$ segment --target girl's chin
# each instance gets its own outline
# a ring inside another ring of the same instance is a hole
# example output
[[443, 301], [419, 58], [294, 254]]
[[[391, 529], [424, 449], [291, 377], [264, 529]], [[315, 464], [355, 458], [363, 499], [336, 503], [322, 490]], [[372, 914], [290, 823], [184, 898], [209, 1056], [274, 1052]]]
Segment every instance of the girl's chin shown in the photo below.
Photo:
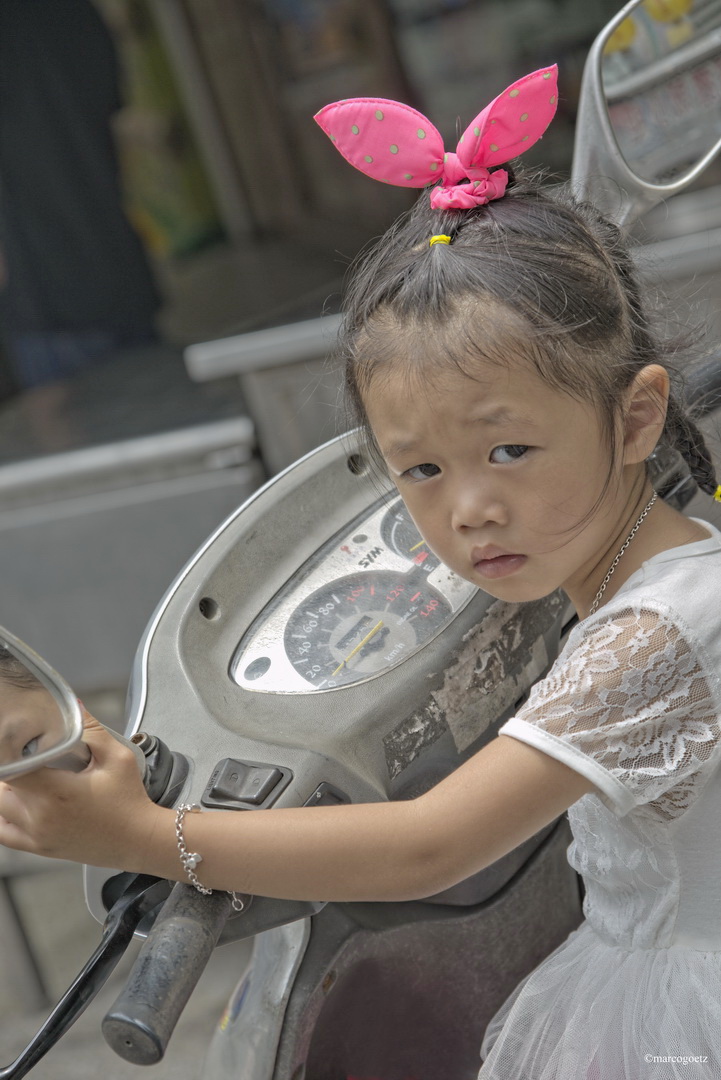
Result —
[[520, 554], [506, 554], [493, 558], [480, 560], [474, 564], [474, 570], [482, 581], [494, 581], [507, 578], [520, 572], [526, 565], [528, 561], [527, 556]]
[[554, 582], [550, 584], [521, 581], [511, 575], [494, 579], [484, 577], [476, 573], [468, 578], [484, 592], [496, 599], [509, 603], [528, 603], [541, 600], [551, 595], [563, 586], [559, 583]]

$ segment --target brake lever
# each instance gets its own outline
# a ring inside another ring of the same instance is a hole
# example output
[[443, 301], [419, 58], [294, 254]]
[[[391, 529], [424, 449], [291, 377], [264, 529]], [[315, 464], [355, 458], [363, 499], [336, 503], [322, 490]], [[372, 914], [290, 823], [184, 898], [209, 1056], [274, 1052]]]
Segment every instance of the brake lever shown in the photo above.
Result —
[[0, 1080], [21, 1080], [59, 1040], [85, 1010], [106, 982], [127, 948], [140, 921], [150, 914], [166, 900], [172, 888], [171, 882], [138, 874], [110, 910], [104, 924], [100, 943], [35, 1036], [13, 1063], [0, 1070]]

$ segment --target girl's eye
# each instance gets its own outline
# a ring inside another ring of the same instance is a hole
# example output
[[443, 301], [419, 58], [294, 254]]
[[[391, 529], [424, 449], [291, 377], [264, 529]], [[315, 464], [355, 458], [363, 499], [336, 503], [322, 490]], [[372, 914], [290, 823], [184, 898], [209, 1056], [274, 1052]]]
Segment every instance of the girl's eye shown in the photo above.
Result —
[[406, 470], [403, 475], [409, 477], [414, 480], [423, 480], [437, 475], [440, 471], [439, 467], [430, 463], [425, 463]]
[[38, 752], [39, 746], [39, 737], [35, 737], [27, 742], [23, 747], [21, 753], [22, 758], [30, 757], [31, 756]]
[[503, 464], [518, 460], [525, 455], [529, 448], [525, 445], [517, 444], [509, 444], [499, 446], [493, 449], [490, 455], [490, 460], [495, 463], [499, 463]]

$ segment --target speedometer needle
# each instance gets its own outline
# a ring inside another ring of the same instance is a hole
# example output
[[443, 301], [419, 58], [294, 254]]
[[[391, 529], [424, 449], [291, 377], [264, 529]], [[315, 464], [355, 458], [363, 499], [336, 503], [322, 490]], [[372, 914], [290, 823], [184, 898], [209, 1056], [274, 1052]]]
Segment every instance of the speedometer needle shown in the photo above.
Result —
[[335, 677], [354, 655], [359, 652], [383, 626], [383, 620], [380, 620], [371, 630], [348, 655], [333, 672], [331, 678]]

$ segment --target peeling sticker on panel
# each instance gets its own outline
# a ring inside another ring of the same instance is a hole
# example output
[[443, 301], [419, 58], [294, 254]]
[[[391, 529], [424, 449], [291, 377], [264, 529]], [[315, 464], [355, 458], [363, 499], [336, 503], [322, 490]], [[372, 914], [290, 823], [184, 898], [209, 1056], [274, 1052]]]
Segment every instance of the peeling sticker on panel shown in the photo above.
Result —
[[444, 717], [432, 700], [428, 707], [418, 711], [403, 721], [384, 738], [385, 757], [390, 778], [394, 779], [428, 746], [432, 744], [449, 729]]
[[569, 602], [560, 592], [540, 601], [522, 604], [512, 604], [496, 601], [488, 608], [480, 622], [467, 633], [460, 644], [455, 657], [444, 673], [442, 685], [431, 691], [425, 705], [391, 731], [384, 740], [386, 761], [390, 778], [394, 779], [428, 746], [450, 729], [458, 754], [462, 753], [525, 694], [550, 664], [549, 647], [555, 652], [557, 646], [556, 621]]
[[567, 605], [565, 597], [558, 593], [538, 602], [514, 605], [498, 601], [490, 607], [481, 622], [466, 635], [457, 655], [456, 662], [447, 669], [442, 687], [432, 693], [436, 703], [444, 713], [459, 753], [468, 748], [487, 728], [524, 695], [549, 665], [549, 654], [545, 636], [552, 631], [556, 619]]

